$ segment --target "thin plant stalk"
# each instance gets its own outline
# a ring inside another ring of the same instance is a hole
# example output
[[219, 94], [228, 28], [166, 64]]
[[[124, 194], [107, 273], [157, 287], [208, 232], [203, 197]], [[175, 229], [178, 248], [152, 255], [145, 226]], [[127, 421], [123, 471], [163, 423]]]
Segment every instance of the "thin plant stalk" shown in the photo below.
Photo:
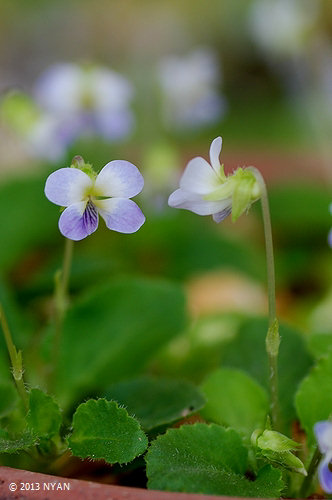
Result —
[[22, 400], [24, 405], [25, 409], [28, 410], [28, 395], [24, 384], [23, 375], [22, 355], [21, 351], [17, 351], [12, 339], [12, 337], [4, 311], [2, 306], [0, 303], [0, 322], [4, 335], [5, 340], [11, 363], [12, 367], [12, 373], [16, 386], [18, 393]]
[[322, 455], [318, 447], [317, 446], [313, 455], [310, 463], [308, 469], [308, 473], [306, 477], [304, 477], [300, 490], [299, 494], [299, 498], [307, 498], [312, 482], [313, 479], [316, 473], [317, 468], [322, 456]]
[[275, 272], [274, 265], [274, 257], [272, 233], [270, 214], [267, 191], [264, 179], [259, 171], [253, 167], [249, 167], [255, 176], [260, 188], [261, 201], [263, 220], [265, 242], [266, 254], [267, 280], [268, 292], [269, 323], [268, 332], [266, 338], [266, 347], [269, 363], [270, 402], [270, 409], [273, 428], [278, 430], [279, 426], [278, 379], [278, 357], [280, 340], [279, 331], [279, 326], [276, 314]]
[[55, 305], [55, 331], [53, 351], [53, 371], [52, 376], [54, 376], [55, 368], [58, 362], [62, 335], [63, 323], [68, 304], [68, 288], [73, 252], [73, 240], [65, 238], [65, 245], [62, 269], [55, 274], [55, 293], [54, 297]]

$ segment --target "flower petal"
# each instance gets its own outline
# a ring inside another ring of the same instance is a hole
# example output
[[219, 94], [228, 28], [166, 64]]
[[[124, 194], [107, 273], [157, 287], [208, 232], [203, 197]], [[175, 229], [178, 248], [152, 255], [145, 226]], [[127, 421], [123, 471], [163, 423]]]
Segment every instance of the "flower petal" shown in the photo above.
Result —
[[332, 454], [329, 454], [322, 460], [320, 464], [318, 469], [319, 481], [323, 490], [327, 493], [331, 494], [332, 492], [332, 472], [329, 467], [329, 466], [332, 461]]
[[323, 421], [317, 422], [314, 426], [314, 431], [319, 447], [320, 451], [324, 454], [331, 450], [332, 453], [332, 421]]
[[145, 221], [145, 216], [134, 201], [124, 198], [111, 198], [106, 200], [98, 200], [96, 204], [98, 211], [105, 221], [106, 225], [109, 229], [123, 233], [132, 233], [137, 231], [142, 226]]
[[186, 191], [182, 189], [178, 189], [169, 196], [168, 202], [169, 206], [175, 208], [180, 208], [189, 210], [199, 215], [208, 215], [217, 214], [222, 211], [226, 209], [230, 206], [231, 201], [229, 199], [218, 201], [208, 201], [204, 199], [200, 195]]
[[94, 204], [90, 202], [79, 202], [71, 205], [64, 210], [59, 219], [59, 228], [61, 233], [66, 237], [72, 240], [77, 241], [81, 240], [95, 231], [98, 226], [98, 213]]
[[180, 180], [180, 188], [186, 191], [197, 194], [207, 194], [216, 189], [220, 185], [220, 180], [216, 174], [214, 170], [207, 161], [200, 157], [196, 157], [189, 162]]
[[93, 183], [92, 179], [86, 174], [80, 170], [75, 168], [62, 168], [52, 173], [47, 179], [45, 186], [45, 195], [51, 202], [64, 207], [83, 201], [85, 192]]
[[81, 93], [83, 74], [79, 66], [67, 63], [60, 63], [52, 66], [43, 73], [36, 84], [35, 91], [35, 97], [38, 103], [44, 108], [53, 112], [59, 113], [74, 112], [81, 108]]
[[213, 220], [217, 223], [221, 222], [222, 221], [229, 216], [232, 210], [232, 206], [228, 207], [223, 210], [222, 211], [215, 214], [213, 214]]
[[95, 184], [95, 189], [104, 196], [119, 198], [130, 198], [138, 194], [143, 188], [144, 180], [141, 174], [135, 165], [127, 161], [121, 160], [114, 160], [105, 165], [98, 175]]
[[216, 172], [218, 173], [220, 169], [220, 164], [219, 157], [221, 152], [222, 146], [222, 138], [219, 136], [212, 141], [209, 154], [210, 154], [210, 159], [211, 165]]
[[122, 109], [120, 110], [113, 110], [109, 111], [107, 110], [99, 111], [95, 113], [95, 122], [96, 130], [106, 139], [110, 141], [118, 140], [128, 135], [133, 128], [134, 120], [133, 115], [130, 110], [126, 109]]

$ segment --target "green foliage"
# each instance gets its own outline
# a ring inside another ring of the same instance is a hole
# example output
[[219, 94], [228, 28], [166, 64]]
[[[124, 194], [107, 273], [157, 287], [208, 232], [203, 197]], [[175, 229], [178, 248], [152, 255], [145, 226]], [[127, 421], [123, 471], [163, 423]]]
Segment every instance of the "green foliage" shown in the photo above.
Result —
[[3, 269], [10, 267], [18, 258], [24, 256], [27, 252], [37, 245], [49, 242], [54, 234], [57, 226], [57, 218], [59, 214], [56, 208], [49, 203], [44, 194], [44, 185], [47, 175], [46, 171], [41, 178], [33, 177], [29, 177], [9, 182], [0, 186], [0, 228], [1, 240], [6, 243], [0, 245], [0, 268]]
[[59, 433], [62, 420], [61, 412], [58, 405], [51, 396], [38, 389], [33, 389], [30, 391], [29, 404], [29, 410], [26, 419], [30, 430], [39, 437], [50, 438]]
[[136, 417], [143, 429], [147, 431], [173, 422], [189, 415], [197, 411], [203, 407], [205, 403], [205, 398], [197, 388], [192, 384], [188, 382], [169, 379], [159, 379], [145, 376], [129, 381], [120, 382], [111, 386], [106, 393], [107, 399], [112, 399], [125, 406], [128, 412]]
[[80, 405], [76, 411], [73, 418], [73, 433], [69, 439], [69, 445], [74, 455], [83, 458], [89, 457], [95, 459], [103, 459], [110, 463], [125, 463], [130, 461], [144, 452], [148, 444], [147, 439], [144, 433], [140, 428], [139, 423], [132, 417], [130, 417], [125, 409], [118, 407], [117, 402], [110, 402], [103, 399], [91, 400]]
[[256, 427], [262, 427], [265, 422], [269, 407], [267, 393], [259, 384], [244, 372], [233, 369], [223, 368], [216, 371], [209, 375], [203, 383], [201, 387], [207, 399], [207, 403], [201, 412], [202, 416], [209, 421], [232, 427], [237, 430], [250, 435]]
[[[304, 340], [300, 334], [291, 328], [281, 324], [280, 329], [281, 340], [278, 363], [279, 373], [279, 389], [281, 413], [282, 420], [285, 425], [286, 430], [291, 422], [296, 416], [294, 405], [294, 395], [297, 389], [299, 383], [307, 373], [312, 363], [312, 359], [307, 350]], [[260, 319], [254, 319], [246, 321], [241, 328], [237, 337], [226, 346], [222, 359], [223, 366], [228, 366], [238, 368], [246, 371], [264, 387], [268, 388], [269, 373], [267, 355], [265, 349], [265, 341], [268, 325], [266, 320]]]
[[258, 473], [257, 477], [253, 482], [244, 477], [247, 469], [247, 450], [242, 443], [241, 437], [232, 429], [226, 429], [217, 425], [196, 424], [194, 425], [185, 425], [178, 429], [171, 429], [165, 434], [158, 437], [152, 444], [146, 456], [147, 465], [148, 487], [152, 489], [235, 496], [260, 497], [279, 497], [283, 485], [280, 471], [268, 466], [263, 467]]
[[37, 443], [37, 439], [34, 435], [29, 432], [24, 432], [21, 436], [16, 438], [12, 438], [5, 430], [0, 429], [0, 453], [15, 453], [23, 450], [27, 450]]
[[150, 223], [144, 225], [135, 235], [130, 246], [123, 240], [117, 240], [116, 252], [126, 259], [127, 265], [135, 271], [139, 267], [144, 267], [147, 273], [159, 274], [178, 279], [183, 279], [196, 273], [222, 268], [239, 270], [244, 273], [257, 279], [263, 279], [264, 274], [261, 265], [263, 256], [257, 248], [234, 237], [230, 237], [216, 230], [216, 224], [208, 218], [203, 218], [186, 211], [170, 209], [157, 216], [153, 213], [147, 214]]
[[328, 351], [332, 351], [332, 334], [312, 334], [308, 339], [308, 346], [311, 353], [317, 358], [319, 358], [325, 355]]
[[8, 382], [0, 381], [0, 418], [1, 418], [9, 414], [14, 408], [17, 402], [17, 394], [15, 386], [12, 382]]
[[74, 399], [96, 389], [99, 393], [113, 382], [132, 376], [140, 372], [153, 355], [165, 344], [182, 330], [185, 324], [185, 306], [183, 293], [180, 287], [167, 282], [144, 279], [123, 278], [96, 290], [85, 297], [69, 311], [64, 323], [60, 356], [56, 377], [58, 398], [63, 408]]
[[301, 184], [296, 183], [275, 187], [269, 191], [269, 198], [271, 213], [274, 229], [280, 239], [287, 240], [288, 246], [292, 240], [295, 243], [305, 240], [307, 246], [314, 246], [323, 236], [325, 242], [327, 233], [331, 223], [328, 209], [331, 199], [329, 190], [313, 183]]
[[313, 429], [315, 423], [322, 420], [327, 420], [331, 417], [332, 409], [332, 352], [330, 351], [327, 356], [321, 359], [306, 378], [302, 382], [297, 391], [295, 401], [297, 412], [302, 426], [306, 431], [310, 441], [313, 443], [315, 440]]

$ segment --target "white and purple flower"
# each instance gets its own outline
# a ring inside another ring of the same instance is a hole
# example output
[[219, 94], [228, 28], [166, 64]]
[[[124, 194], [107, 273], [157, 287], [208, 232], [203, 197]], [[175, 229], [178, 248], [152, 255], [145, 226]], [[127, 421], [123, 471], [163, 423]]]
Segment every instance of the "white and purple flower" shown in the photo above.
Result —
[[332, 463], [332, 421], [321, 421], [316, 423], [314, 427], [314, 431], [316, 438], [318, 442], [319, 449], [323, 456], [318, 469], [319, 481], [321, 485], [323, 490], [327, 493], [332, 494], [332, 469], [331, 471]]
[[180, 188], [171, 194], [168, 201], [169, 206], [176, 208], [186, 209], [200, 215], [212, 215], [215, 222], [219, 223], [231, 213], [233, 221], [237, 219], [250, 205], [260, 197], [260, 189], [253, 172], [249, 169], [238, 168], [233, 175], [226, 176], [223, 167], [220, 163], [219, 158], [222, 146], [222, 138], [218, 137], [212, 141], [210, 148], [210, 165], [206, 160], [201, 157], [196, 157], [189, 162], [180, 180]]
[[89, 166], [81, 162], [80, 168], [71, 167], [67, 168], [62, 168], [54, 172], [48, 177], [45, 187], [45, 195], [52, 202], [65, 208], [59, 219], [59, 228], [61, 233], [69, 239], [76, 241], [81, 240], [94, 232], [98, 228], [99, 215], [101, 215], [109, 229], [123, 233], [132, 233], [137, 231], [145, 221], [144, 215], [135, 202], [130, 199], [136, 195], [142, 190], [144, 183], [143, 178], [136, 166], [129, 162], [121, 160], [114, 160], [105, 165], [97, 176]]
[[61, 120], [65, 119], [67, 124], [71, 124], [71, 138], [74, 139], [80, 135], [93, 134], [100, 135], [106, 139], [111, 141], [120, 139], [128, 135], [132, 128], [134, 122], [134, 118], [129, 106], [133, 93], [132, 87], [128, 80], [119, 74], [109, 69], [101, 67], [83, 66], [67, 63], [59, 63], [49, 68], [39, 79], [36, 84], [34, 94], [37, 103], [44, 111]]

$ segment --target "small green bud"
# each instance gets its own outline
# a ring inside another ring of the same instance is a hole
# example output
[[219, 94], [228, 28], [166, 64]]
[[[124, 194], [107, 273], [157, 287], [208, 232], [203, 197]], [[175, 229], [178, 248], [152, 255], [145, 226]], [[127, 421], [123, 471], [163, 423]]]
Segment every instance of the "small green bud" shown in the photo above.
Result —
[[291, 450], [294, 450], [298, 448], [299, 444], [292, 440], [286, 436], [278, 432], [270, 430], [266, 430], [257, 438], [257, 445], [260, 449], [265, 450], [271, 450], [277, 452], [283, 452]]
[[251, 444], [255, 447], [259, 446], [257, 444], [257, 442], [259, 437], [263, 432], [263, 430], [261, 429], [257, 429], [252, 433], [251, 438]]
[[256, 450], [256, 454], [261, 457], [263, 456], [273, 464], [277, 464], [278, 465], [302, 474], [307, 476], [307, 473], [301, 460], [290, 451], [295, 450], [301, 445], [284, 435], [278, 432], [267, 429], [262, 432], [261, 430], [255, 430], [251, 437], [251, 441]]
[[97, 174], [94, 170], [91, 164], [85, 163], [85, 162], [82, 156], [78, 155], [77, 155], [73, 157], [71, 164], [71, 168], [76, 168], [84, 172], [85, 173], [94, 180], [97, 176]]
[[72, 160], [71, 165], [71, 167], [78, 168], [80, 168], [79, 169], [85, 165], [85, 162], [82, 156], [78, 155], [75, 155]]
[[280, 341], [279, 328], [279, 324], [277, 319], [275, 319], [272, 325], [269, 327], [266, 339], [266, 348], [269, 355], [273, 357], [277, 357], [279, 350]]

